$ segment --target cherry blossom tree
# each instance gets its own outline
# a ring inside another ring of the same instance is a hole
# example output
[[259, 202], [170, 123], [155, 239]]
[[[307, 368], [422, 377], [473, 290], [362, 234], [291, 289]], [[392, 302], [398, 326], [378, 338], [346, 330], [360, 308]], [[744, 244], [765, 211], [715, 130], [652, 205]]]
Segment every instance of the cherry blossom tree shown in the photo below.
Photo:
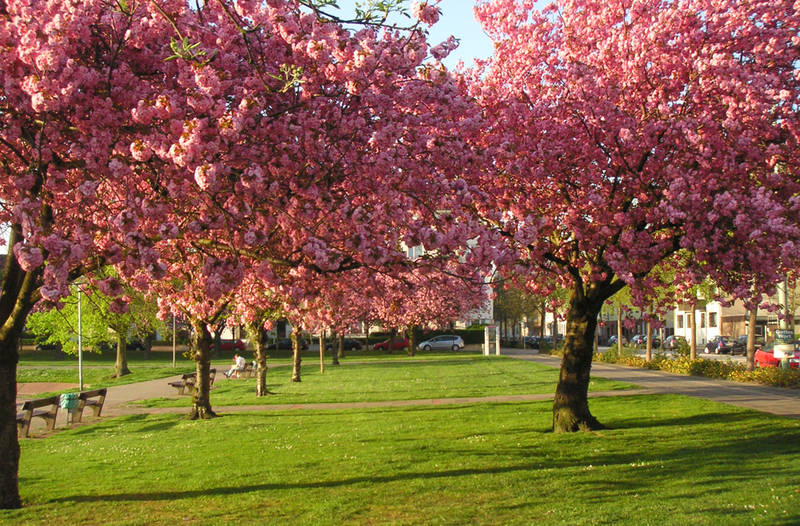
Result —
[[[431, 63], [424, 32], [415, 25], [407, 31], [385, 30], [366, 24], [353, 30], [327, 16], [309, 13], [304, 2], [212, 2], [192, 9], [178, 2], [167, 8], [149, 3], [151, 37], [170, 42], [171, 60], [148, 64], [148, 77], [161, 88], [140, 98], [131, 113], [135, 123], [151, 132], [135, 137], [120, 169], [135, 188], [135, 197], [118, 219], [119, 227], [109, 233], [110, 243], [128, 247], [116, 261], [122, 277], [144, 288], [154, 286], [166, 300], [173, 285], [181, 298], [187, 287], [196, 288], [197, 308], [209, 315], [202, 298], [214, 301], [232, 293], [250, 273], [265, 287], [298, 305], [311, 300], [320, 288], [312, 285], [321, 275], [334, 279], [358, 268], [371, 269], [369, 276], [408, 264], [402, 246], [422, 244], [442, 257], [465, 262], [460, 265], [473, 273], [478, 257], [466, 262], [467, 242], [481, 235], [484, 227], [468, 214], [475, 193], [465, 181], [465, 174], [478, 169], [480, 159], [461, 138], [462, 131], [476, 128], [479, 122], [469, 116], [470, 101], [460, 93], [456, 82], [435, 60]], [[195, 279], [173, 281], [176, 267], [186, 274], [194, 264], [203, 270]], [[419, 7], [420, 23], [434, 21], [434, 9]], [[489, 261], [492, 250], [483, 250], [483, 261]]]
[[[165, 309], [185, 311], [195, 328], [198, 373], [207, 378], [208, 328], [249, 271], [268, 288], [287, 287], [293, 301], [304, 302], [307, 291], [295, 284], [319, 274], [336, 274], [360, 267], [385, 268], [403, 260], [402, 244], [423, 244], [445, 256], [461, 257], [477, 223], [459, 217], [474, 199], [464, 173], [477, 169], [477, 158], [459, 135], [479, 125], [455, 81], [437, 62], [452, 48], [452, 41], [429, 49], [422, 28], [439, 17], [433, 1], [414, 4], [412, 25], [405, 30], [381, 27], [381, 19], [340, 21], [325, 12], [331, 2], [282, 0], [190, 3], [180, 0], [138, 2], [7, 0], [0, 3], [3, 75], [0, 146], [2, 209], [0, 220], [11, 225], [12, 257], [8, 257], [3, 282], [0, 373], [3, 507], [19, 506], [16, 474], [20, 452], [12, 421], [17, 356], [15, 348], [26, 314], [40, 296], [52, 302], [68, 294], [68, 281], [99, 262], [113, 264], [132, 287], [159, 293]], [[194, 404], [200, 416], [213, 414], [206, 400]]]
[[99, 233], [117, 226], [115, 219], [127, 203], [119, 162], [112, 159], [115, 149], [130, 147], [132, 135], [137, 131], [129, 114], [151, 85], [132, 64], [146, 62], [147, 52], [127, 47], [134, 18], [122, 2], [116, 6], [105, 2], [13, 1], [0, 2], [0, 192], [0, 223], [10, 226], [9, 255], [6, 259], [0, 299], [0, 485], [0, 508], [11, 508], [20, 506], [17, 476], [19, 450], [15, 422], [17, 343], [27, 315], [39, 299], [55, 302], [69, 294], [69, 282], [86, 271], [119, 257], [120, 247], [107, 244]]
[[543, 277], [553, 276], [572, 293], [568, 302], [566, 345], [553, 408], [553, 428], [559, 432], [602, 428], [590, 411], [587, 397], [597, 316], [604, 301], [628, 284], [635, 304], [643, 306], [656, 283], [650, 271], [659, 264], [678, 266], [677, 293], [707, 276], [733, 297], [752, 298], [751, 284], [763, 291], [776, 281], [782, 267], [797, 261], [800, 205], [798, 181], [798, 129], [800, 18], [793, 1], [627, 0], [615, 3], [596, 0], [556, 0], [540, 11], [528, 0], [485, 0], [476, 13], [495, 43], [496, 53], [473, 78], [473, 92], [483, 103], [489, 131], [477, 140], [494, 157], [482, 187], [491, 196], [482, 213], [519, 253], [516, 270], [524, 273], [534, 289]]

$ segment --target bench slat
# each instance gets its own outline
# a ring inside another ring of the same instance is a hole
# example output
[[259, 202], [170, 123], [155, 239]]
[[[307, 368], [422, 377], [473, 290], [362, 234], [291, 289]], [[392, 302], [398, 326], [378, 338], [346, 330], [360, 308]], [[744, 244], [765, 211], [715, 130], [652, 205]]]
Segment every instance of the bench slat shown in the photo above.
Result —
[[107, 388], [88, 391], [84, 391], [79, 394], [79, 399], [78, 406], [73, 416], [74, 421], [81, 422], [82, 420], [82, 414], [85, 407], [89, 406], [92, 410], [94, 417], [100, 417], [107, 393]]
[[59, 396], [57, 395], [52, 397], [28, 400], [23, 403], [21, 412], [17, 413], [16, 417], [16, 421], [18, 429], [18, 436], [25, 437], [29, 436], [31, 420], [35, 417], [43, 418], [46, 422], [48, 431], [54, 429], [59, 406]]

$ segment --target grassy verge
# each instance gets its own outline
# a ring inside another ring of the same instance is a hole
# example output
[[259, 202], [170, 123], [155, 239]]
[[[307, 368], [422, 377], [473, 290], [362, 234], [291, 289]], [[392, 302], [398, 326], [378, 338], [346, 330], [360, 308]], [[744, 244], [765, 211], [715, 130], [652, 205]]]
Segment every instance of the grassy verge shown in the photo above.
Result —
[[600, 524], [681, 525], [798, 524], [800, 518], [800, 422], [681, 396], [637, 396], [592, 400], [592, 411], [613, 429], [592, 433], [555, 435], [547, 431], [552, 417], [550, 402], [476, 404], [406, 408], [232, 414], [209, 421], [188, 421], [177, 415], [130, 416], [64, 431], [45, 439], [23, 439], [20, 484], [25, 509], [0, 512], [0, 524], [48, 525], [257, 524], [337, 525], [346, 524]]
[[[554, 391], [559, 371], [544, 365], [503, 357], [484, 357], [475, 355], [424, 360], [413, 359], [350, 363], [346, 362], [337, 367], [328, 365], [322, 374], [318, 365], [307, 365], [302, 368], [302, 383], [290, 382], [290, 368], [275, 368], [268, 372], [268, 388], [275, 395], [255, 397], [255, 379], [226, 379], [222, 374], [227, 368], [218, 371], [211, 401], [214, 406], [376, 401], [487, 396], [491, 395], [550, 394]], [[593, 377], [589, 388], [594, 391], [629, 389], [632, 385]], [[148, 407], [190, 406], [190, 397], [148, 400], [140, 404]]]

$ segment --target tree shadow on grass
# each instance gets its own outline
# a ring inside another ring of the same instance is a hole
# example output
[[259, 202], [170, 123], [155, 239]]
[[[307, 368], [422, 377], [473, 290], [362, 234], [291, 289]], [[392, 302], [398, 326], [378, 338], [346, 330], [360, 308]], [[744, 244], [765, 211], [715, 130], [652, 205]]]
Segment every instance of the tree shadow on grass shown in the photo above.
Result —
[[277, 491], [301, 489], [328, 489], [366, 484], [378, 484], [425, 479], [445, 479], [479, 475], [498, 475], [533, 470], [544, 469], [542, 465], [534, 463], [512, 466], [420, 472], [411, 472], [386, 475], [351, 477], [338, 480], [256, 484], [237, 486], [226, 486], [193, 490], [139, 493], [100, 494], [67, 496], [50, 500], [51, 503], [107, 502], [112, 501], [170, 501], [215, 495], [222, 496], [244, 494], [261, 491]]
[[179, 414], [177, 420], [174, 414], [162, 414], [158, 415], [148, 414], [138, 414], [115, 417], [107, 420], [99, 420], [87, 422], [80, 427], [73, 428], [69, 429], [72, 435], [90, 435], [100, 433], [105, 433], [116, 430], [121, 422], [128, 424], [145, 424], [133, 431], [133, 433], [150, 433], [156, 431], [166, 431], [180, 424], [184, 419]]

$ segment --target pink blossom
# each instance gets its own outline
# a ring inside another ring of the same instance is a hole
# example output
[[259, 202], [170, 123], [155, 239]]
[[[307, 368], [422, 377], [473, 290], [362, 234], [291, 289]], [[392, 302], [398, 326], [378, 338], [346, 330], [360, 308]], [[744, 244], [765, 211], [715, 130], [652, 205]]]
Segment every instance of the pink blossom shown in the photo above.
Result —
[[21, 243], [14, 244], [13, 251], [21, 268], [26, 272], [43, 265], [43, 257], [39, 248], [27, 246]]
[[421, 2], [416, 1], [411, 5], [412, 16], [419, 21], [428, 25], [432, 25], [437, 22], [441, 13], [439, 9], [436, 5], [438, 2], [437, 0], [434, 4], [434, 0], [426, 0]]

